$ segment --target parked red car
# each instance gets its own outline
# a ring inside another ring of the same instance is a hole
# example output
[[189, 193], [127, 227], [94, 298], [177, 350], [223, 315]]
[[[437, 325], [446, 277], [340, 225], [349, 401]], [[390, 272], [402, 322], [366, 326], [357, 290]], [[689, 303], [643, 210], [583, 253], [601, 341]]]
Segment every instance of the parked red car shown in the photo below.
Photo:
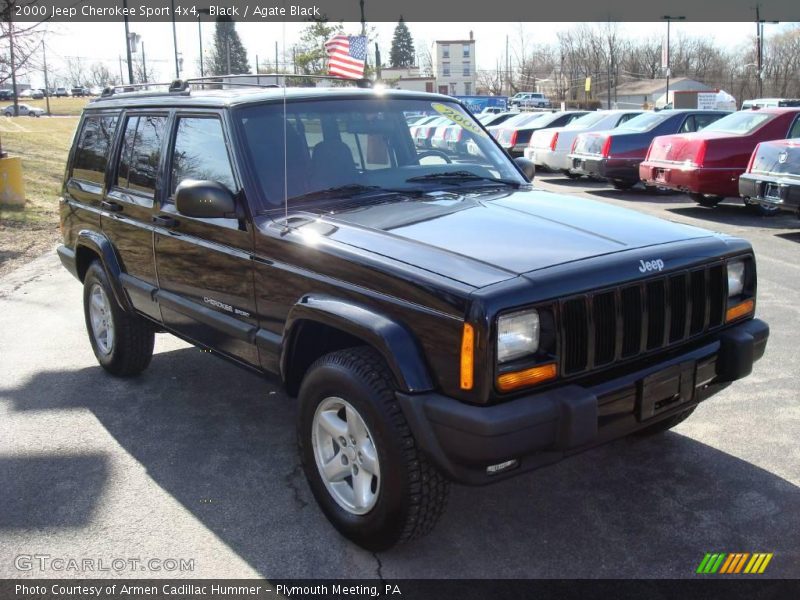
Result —
[[[700, 132], [656, 137], [651, 144], [646, 159], [639, 165], [639, 176], [646, 184], [686, 192], [694, 200], [704, 206], [713, 207], [726, 197], [739, 197], [739, 176], [744, 173], [751, 155], [759, 142], [800, 136], [800, 108], [770, 108], [736, 112], [709, 125]], [[748, 199], [744, 203], [758, 213], [767, 213], [768, 209]]]

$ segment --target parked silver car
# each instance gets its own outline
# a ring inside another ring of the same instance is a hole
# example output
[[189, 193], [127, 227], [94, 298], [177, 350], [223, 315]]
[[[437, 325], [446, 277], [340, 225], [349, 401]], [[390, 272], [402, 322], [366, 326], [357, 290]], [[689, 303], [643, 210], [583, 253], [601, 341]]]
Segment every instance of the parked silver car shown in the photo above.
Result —
[[562, 127], [544, 129], [534, 132], [528, 147], [525, 149], [524, 156], [535, 163], [537, 168], [543, 167], [552, 171], [561, 172], [568, 176], [574, 177], [578, 176], [570, 170], [572, 165], [568, 155], [578, 134], [593, 131], [612, 129], [643, 112], [639, 110], [611, 110], [591, 112]]
[[[24, 116], [39, 117], [46, 113], [43, 109], [29, 106], [29, 105], [20, 103], [18, 106], [18, 112], [19, 116]], [[4, 107], [3, 112], [4, 116], [9, 117], [14, 116], [14, 104]]]

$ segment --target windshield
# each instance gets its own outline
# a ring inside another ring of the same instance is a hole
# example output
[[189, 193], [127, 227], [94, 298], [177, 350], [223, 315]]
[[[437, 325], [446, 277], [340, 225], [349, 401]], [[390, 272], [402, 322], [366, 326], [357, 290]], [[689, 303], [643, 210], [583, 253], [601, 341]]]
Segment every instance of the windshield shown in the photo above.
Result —
[[734, 134], [746, 134], [753, 131], [770, 119], [771, 115], [766, 113], [762, 113], [757, 111], [750, 111], [746, 112], [737, 112], [726, 116], [705, 127], [703, 131], [715, 131]]
[[[520, 185], [526, 183], [516, 167], [470, 114], [455, 103], [424, 100], [373, 97], [364, 99], [327, 99], [323, 101], [297, 101], [286, 104], [286, 122], [282, 104], [273, 103], [243, 107], [235, 111], [235, 120], [246, 151], [248, 169], [258, 188], [258, 197], [252, 199], [263, 212], [283, 206], [285, 193], [290, 207], [296, 208], [312, 201], [343, 202], [365, 202], [382, 195], [404, 193], [420, 194], [463, 187]], [[455, 125], [453, 134], [443, 139], [413, 138], [405, 115], [430, 110], [438, 113], [443, 124]]]
[[619, 126], [619, 129], [631, 130], [639, 132], [647, 131], [664, 121], [675, 113], [672, 110], [667, 112], [655, 113], [645, 113], [635, 117], [623, 124]]
[[592, 112], [578, 118], [564, 127], [571, 130], [589, 128], [605, 118], [609, 114], [602, 112]]

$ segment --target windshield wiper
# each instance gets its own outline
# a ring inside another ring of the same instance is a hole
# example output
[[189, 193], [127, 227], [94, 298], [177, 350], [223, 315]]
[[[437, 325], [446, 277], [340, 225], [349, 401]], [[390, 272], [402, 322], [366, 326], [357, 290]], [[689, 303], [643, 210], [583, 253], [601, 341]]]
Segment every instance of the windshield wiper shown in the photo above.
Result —
[[406, 180], [408, 182], [445, 182], [457, 185], [466, 181], [487, 181], [517, 188], [521, 186], [520, 182], [512, 180], [479, 175], [469, 171], [448, 171], [432, 173], [413, 177]]
[[345, 184], [311, 192], [290, 198], [290, 201], [301, 199], [308, 200], [308, 199], [325, 198], [336, 196], [343, 198], [348, 198], [365, 193], [379, 191], [384, 191], [380, 186], [356, 184]]

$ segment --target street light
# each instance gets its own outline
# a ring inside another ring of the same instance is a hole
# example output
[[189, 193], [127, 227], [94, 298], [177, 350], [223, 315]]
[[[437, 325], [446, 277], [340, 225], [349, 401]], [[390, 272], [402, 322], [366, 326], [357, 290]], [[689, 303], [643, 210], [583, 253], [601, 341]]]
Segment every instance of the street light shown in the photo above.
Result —
[[661, 19], [666, 20], [667, 24], [666, 53], [666, 82], [665, 105], [669, 104], [670, 60], [670, 25], [672, 21], [681, 21], [685, 20], [686, 16], [676, 16], [664, 15]]
[[210, 15], [210, 9], [206, 8], [197, 9], [198, 36], [199, 38], [199, 47], [200, 67], [200, 71], [201, 77], [204, 77], [204, 68], [203, 45], [202, 35], [201, 20], [201, 15]]
[[757, 35], [756, 40], [757, 60], [758, 94], [759, 98], [763, 96], [763, 42], [764, 30], [763, 26], [765, 22], [775, 24], [779, 23], [779, 21], [768, 21], [760, 18], [760, 5], [757, 4], [755, 8], [756, 14]]

